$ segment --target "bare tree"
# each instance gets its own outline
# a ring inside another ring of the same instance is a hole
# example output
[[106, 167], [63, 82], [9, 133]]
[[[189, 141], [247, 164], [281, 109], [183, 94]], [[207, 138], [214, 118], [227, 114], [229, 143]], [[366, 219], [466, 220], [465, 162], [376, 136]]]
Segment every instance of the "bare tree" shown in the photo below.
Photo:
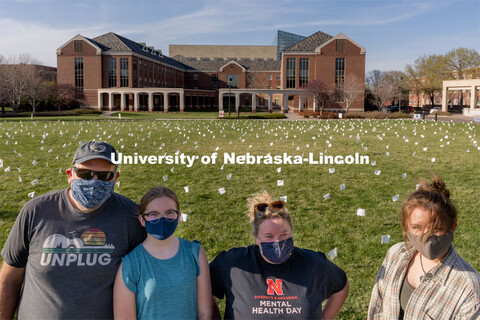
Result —
[[29, 87], [37, 76], [36, 71], [36, 65], [39, 65], [39, 61], [27, 54], [22, 54], [17, 57], [13, 57], [9, 59], [4, 59], [3, 64], [0, 66], [2, 75], [0, 80], [1, 82], [0, 88], [2, 96], [12, 107], [15, 114], [18, 110], [22, 102], [23, 101], [28, 98]]
[[320, 114], [323, 115], [323, 110], [327, 101], [331, 100], [332, 94], [332, 89], [331, 91], [325, 81], [319, 80], [314, 80], [308, 82], [302, 86], [303, 91], [306, 98], [311, 98], [317, 102], [320, 110]]
[[349, 109], [353, 104], [354, 102], [360, 99], [364, 96], [365, 92], [365, 88], [364, 81], [353, 74], [347, 74], [344, 79], [343, 83], [338, 86], [338, 92], [341, 96], [341, 97], [345, 104], [345, 110], [347, 113]]
[[61, 84], [51, 83], [48, 88], [48, 95], [53, 104], [57, 107], [59, 112], [61, 111], [62, 107], [64, 107], [74, 100], [83, 100], [84, 98], [83, 94], [76, 89], [74, 85], [68, 84]]
[[373, 91], [373, 87], [374, 89], [379, 83], [382, 77], [383, 73], [382, 71], [378, 70], [373, 70], [367, 73], [365, 81], [366, 81], [366, 85]]
[[382, 79], [376, 87], [372, 90], [375, 99], [374, 101], [379, 111], [384, 105], [386, 101], [392, 100], [394, 96], [398, 89], [394, 82], [390, 81], [389, 81], [388, 77], [384, 79], [382, 76]]

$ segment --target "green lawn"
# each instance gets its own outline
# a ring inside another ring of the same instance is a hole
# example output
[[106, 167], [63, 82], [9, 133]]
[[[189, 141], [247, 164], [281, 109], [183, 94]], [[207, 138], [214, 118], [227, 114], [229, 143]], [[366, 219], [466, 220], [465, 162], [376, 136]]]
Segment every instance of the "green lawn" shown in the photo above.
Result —
[[[202, 156], [218, 152], [217, 164], [201, 164], [198, 159], [190, 169], [183, 165], [122, 164], [120, 182], [116, 190], [138, 202], [143, 194], [152, 186], [164, 185], [178, 192], [184, 214], [188, 214], [188, 222], [180, 224], [176, 234], [190, 240], [200, 239], [210, 261], [222, 250], [254, 243], [248, 220], [244, 214], [246, 201], [250, 194], [265, 189], [277, 197], [288, 196], [287, 205], [292, 215], [294, 226], [294, 239], [297, 246], [326, 252], [338, 247], [338, 257], [333, 261], [346, 271], [350, 281], [350, 295], [337, 318], [342, 319], [365, 319], [374, 279], [388, 248], [402, 239], [398, 214], [401, 203], [421, 177], [428, 178], [431, 172], [436, 172], [446, 181], [458, 210], [459, 219], [454, 242], [458, 253], [478, 270], [480, 266], [480, 257], [477, 252], [480, 223], [480, 152], [475, 145], [480, 145], [480, 125], [459, 123], [401, 120], [272, 121], [255, 120], [208, 121], [202, 120], [168, 121], [64, 121], [0, 121], [0, 158], [4, 161], [0, 173], [0, 230], [0, 246], [4, 243], [18, 212], [32, 191], [37, 195], [68, 186], [64, 170], [70, 166], [74, 152], [80, 143], [93, 139], [109, 141], [126, 155], [173, 155], [177, 152]], [[224, 152], [241, 154], [268, 155], [322, 153], [332, 155], [367, 155], [376, 165], [274, 165], [263, 164], [257, 165], [226, 164], [222, 167]], [[381, 244], [381, 235], [391, 235], [391, 244]], [[355, 215], [358, 208], [367, 209], [365, 218]], [[397, 203], [391, 200], [397, 193], [401, 197]], [[218, 189], [223, 187], [227, 192], [221, 196]], [[277, 186], [277, 180], [284, 180], [284, 186]], [[335, 173], [329, 173], [329, 168], [335, 168]], [[340, 190], [340, 184], [345, 184], [345, 190]], [[323, 199], [328, 192], [331, 199]], [[39, 184], [30, 184], [36, 178]], [[381, 175], [373, 174], [380, 169]]]

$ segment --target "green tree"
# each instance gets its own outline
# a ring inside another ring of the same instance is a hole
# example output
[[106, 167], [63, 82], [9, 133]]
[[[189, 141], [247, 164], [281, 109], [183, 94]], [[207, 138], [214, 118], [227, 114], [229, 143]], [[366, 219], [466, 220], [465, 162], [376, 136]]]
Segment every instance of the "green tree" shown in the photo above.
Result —
[[416, 92], [424, 92], [424, 94], [428, 95], [433, 104], [435, 93], [439, 92], [441, 94], [443, 86], [442, 82], [447, 78], [447, 70], [444, 56], [440, 55], [431, 55], [427, 56], [422, 56], [416, 59], [413, 65], [406, 65], [406, 73], [409, 83], [414, 87]]
[[466, 79], [470, 75], [474, 73], [476, 67], [480, 67], [480, 56], [478, 52], [474, 49], [463, 48], [462, 47], [450, 50], [444, 57], [447, 70], [453, 79]]

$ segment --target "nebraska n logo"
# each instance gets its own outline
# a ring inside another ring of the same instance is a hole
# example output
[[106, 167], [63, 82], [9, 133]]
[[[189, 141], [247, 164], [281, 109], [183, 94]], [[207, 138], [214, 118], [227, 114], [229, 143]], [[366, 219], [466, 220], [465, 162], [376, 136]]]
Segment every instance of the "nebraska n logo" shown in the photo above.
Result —
[[272, 279], [268, 279], [266, 280], [268, 287], [267, 294], [269, 295], [273, 295], [275, 291], [276, 296], [277, 295], [283, 295], [284, 293], [282, 287], [282, 280], [280, 279], [275, 279], [275, 281]]

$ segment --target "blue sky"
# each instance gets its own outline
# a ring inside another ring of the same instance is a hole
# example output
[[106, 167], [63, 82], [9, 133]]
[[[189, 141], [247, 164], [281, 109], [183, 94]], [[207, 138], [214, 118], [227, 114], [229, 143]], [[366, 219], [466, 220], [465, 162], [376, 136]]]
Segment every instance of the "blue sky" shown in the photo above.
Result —
[[360, 0], [319, 0], [313, 1], [291, 0], [239, 0], [235, 1], [219, 0], [214, 1], [198, 0], [35, 0], [0, 0], [0, 54], [7, 57], [26, 52], [47, 65], [56, 66], [56, 49], [78, 34], [88, 37], [95, 37], [108, 32], [114, 32], [138, 42], [145, 42], [168, 54], [168, 44], [272, 45], [278, 29], [307, 36], [319, 30], [334, 36], [341, 32], [366, 48], [366, 72], [376, 69], [384, 71], [393, 70], [404, 70], [406, 64], [410, 64], [422, 54], [442, 54], [457, 46], [475, 49], [480, 52], [480, 0], [437, 0], [433, 1], [383, 0], [364, 1]]

